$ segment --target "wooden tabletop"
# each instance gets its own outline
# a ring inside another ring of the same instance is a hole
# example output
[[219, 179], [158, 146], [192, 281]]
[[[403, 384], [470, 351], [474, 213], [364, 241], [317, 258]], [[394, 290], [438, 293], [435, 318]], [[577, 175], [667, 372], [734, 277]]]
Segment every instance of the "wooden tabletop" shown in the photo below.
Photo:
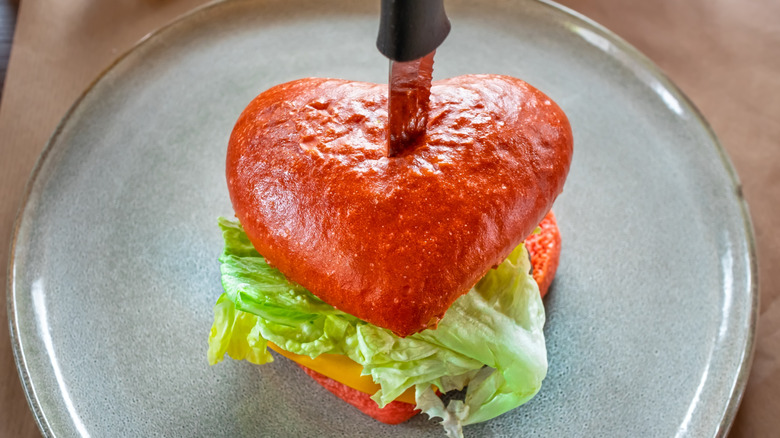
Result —
[[[780, 0], [713, 1], [709, 0], [658, 0], [651, 2], [628, 2], [620, 0], [565, 0], [561, 3], [591, 18], [617, 33], [659, 65], [702, 111], [727, 150], [739, 174], [754, 223], [758, 251], [761, 305], [754, 363], [745, 396], [730, 435], [737, 437], [777, 436], [780, 421], [780, 268], [780, 172]], [[5, 278], [13, 223], [27, 178], [48, 137], [71, 104], [101, 70], [143, 36], [206, 0], [126, 1], [61, 1], [24, 0], [20, 7], [0, 109], [0, 277]], [[0, 437], [32, 437], [40, 435], [22, 391], [12, 356], [6, 315], [0, 311]], [[0, 69], [4, 69], [16, 2], [0, 0]]]

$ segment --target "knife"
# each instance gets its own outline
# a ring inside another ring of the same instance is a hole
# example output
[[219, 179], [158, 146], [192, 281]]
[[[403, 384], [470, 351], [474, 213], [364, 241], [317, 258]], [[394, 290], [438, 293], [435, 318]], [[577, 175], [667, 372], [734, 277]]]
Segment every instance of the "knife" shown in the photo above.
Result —
[[381, 53], [390, 59], [389, 78], [387, 156], [395, 157], [412, 148], [425, 133], [435, 50], [442, 43], [449, 33], [451, 26], [444, 9], [443, 0], [382, 0], [379, 32], [377, 40], [377, 47]]

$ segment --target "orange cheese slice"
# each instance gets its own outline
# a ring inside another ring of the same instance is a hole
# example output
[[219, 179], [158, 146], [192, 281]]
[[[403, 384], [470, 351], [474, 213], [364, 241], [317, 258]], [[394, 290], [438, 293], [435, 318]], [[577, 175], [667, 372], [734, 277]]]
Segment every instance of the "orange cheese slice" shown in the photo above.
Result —
[[[295, 362], [330, 378], [351, 388], [367, 394], [372, 395], [380, 389], [380, 386], [374, 382], [370, 376], [361, 374], [363, 368], [360, 364], [343, 355], [333, 354], [321, 354], [315, 360], [305, 355], [300, 355], [283, 350], [272, 342], [268, 342], [268, 347], [285, 357]], [[415, 388], [409, 388], [395, 400], [413, 404], [416, 404], [415, 397]]]

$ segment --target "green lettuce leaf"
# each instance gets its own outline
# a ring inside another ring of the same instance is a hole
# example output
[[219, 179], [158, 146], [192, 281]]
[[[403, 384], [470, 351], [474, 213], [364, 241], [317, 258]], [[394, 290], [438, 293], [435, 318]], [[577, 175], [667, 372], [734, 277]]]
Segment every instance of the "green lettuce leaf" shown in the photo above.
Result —
[[[404, 338], [333, 308], [300, 286], [288, 280], [255, 251], [239, 223], [220, 218], [219, 222], [225, 242], [224, 252], [220, 258], [224, 292], [214, 307], [214, 323], [210, 333], [208, 357], [210, 365], [220, 362], [226, 354], [235, 359], [260, 364], [273, 360], [266, 348], [268, 340], [288, 351], [314, 358], [323, 353], [342, 354], [363, 365], [363, 375], [370, 375], [381, 388], [372, 398], [382, 407], [411, 387], [416, 387], [417, 407], [433, 417], [439, 417], [449, 436], [460, 436], [461, 426], [491, 419], [526, 402], [538, 392], [547, 370], [546, 348], [542, 331], [545, 317], [538, 287], [530, 274], [530, 263], [524, 246], [520, 245], [497, 268], [490, 271], [466, 294], [457, 299], [435, 329], [430, 329]], [[431, 384], [443, 392], [468, 388], [464, 400], [451, 401], [446, 407], [432, 389]]]

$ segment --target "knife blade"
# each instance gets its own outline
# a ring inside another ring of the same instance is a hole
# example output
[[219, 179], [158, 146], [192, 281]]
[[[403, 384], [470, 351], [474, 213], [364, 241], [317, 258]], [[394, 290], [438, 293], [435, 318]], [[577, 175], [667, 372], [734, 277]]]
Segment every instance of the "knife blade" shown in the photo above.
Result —
[[388, 100], [387, 155], [391, 157], [396, 156], [413, 147], [425, 132], [426, 127], [433, 67], [433, 58], [437, 47], [444, 41], [450, 30], [450, 23], [444, 10], [443, 0], [382, 0], [379, 32], [377, 40], [377, 49], [390, 59], [389, 89]]
[[388, 134], [387, 155], [391, 157], [398, 156], [415, 145], [425, 133], [426, 129], [435, 50], [424, 57], [411, 61], [406, 62], [390, 61], [389, 93], [388, 98]]

